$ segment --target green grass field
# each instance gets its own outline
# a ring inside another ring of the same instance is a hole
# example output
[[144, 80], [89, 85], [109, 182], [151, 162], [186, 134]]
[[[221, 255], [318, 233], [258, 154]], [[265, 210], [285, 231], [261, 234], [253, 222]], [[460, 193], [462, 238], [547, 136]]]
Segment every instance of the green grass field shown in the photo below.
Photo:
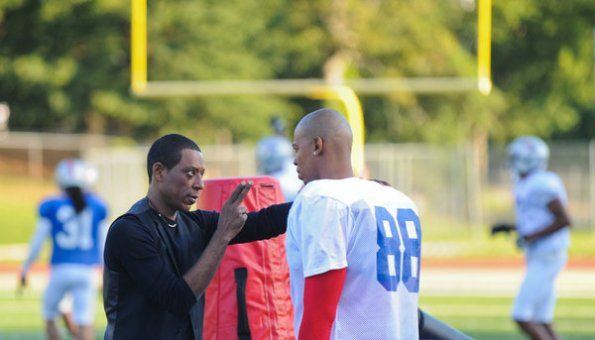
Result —
[[[513, 298], [463, 297], [425, 297], [421, 296], [420, 305], [425, 311], [457, 328], [476, 339], [523, 339], [508, 317]], [[40, 294], [29, 292], [20, 298], [16, 298], [13, 292], [0, 292], [0, 339], [43, 339], [43, 327], [40, 314]], [[556, 328], [562, 335], [564, 339], [595, 339], [595, 299], [560, 299], [557, 306], [556, 315]], [[102, 332], [105, 326], [105, 318], [102, 313], [101, 302], [98, 298], [96, 322], [98, 340], [102, 336]]]
[[0, 244], [8, 244], [28, 242], [30, 236], [33, 230], [37, 212], [37, 206], [41, 199], [53, 193], [57, 190], [52, 182], [48, 181], [38, 181], [29, 179], [25, 177], [1, 175], [0, 180], [1, 185], [0, 192], [0, 216], [5, 222], [0, 232]]
[[[420, 307], [432, 315], [471, 336], [476, 339], [494, 340], [499, 339], [524, 339], [517, 330], [515, 326], [508, 316], [512, 305], [512, 298], [486, 297], [425, 297], [420, 298]], [[563, 339], [595, 339], [595, 299], [558, 299], [555, 318], [555, 328], [562, 335]]]
[[[422, 296], [420, 302], [422, 309], [477, 339], [524, 339], [508, 317], [512, 301], [512, 296], [508, 298], [486, 297], [468, 297]], [[424, 225], [424, 257], [447, 258], [451, 260], [485, 258], [508, 259], [513, 258], [520, 259], [521, 254], [514, 246], [512, 240], [504, 237], [490, 238], [485, 227], [466, 227], [436, 216], [426, 216], [423, 221]], [[26, 181], [18, 177], [0, 176], [0, 217], [4, 221], [10, 221], [8, 226], [0, 229], [0, 245], [19, 243], [27, 243], [32, 232], [35, 221], [36, 207], [40, 199], [56, 191], [51, 181], [38, 182]], [[0, 290], [0, 339], [43, 339], [43, 325], [41, 319], [41, 296], [39, 292], [26, 292], [24, 296], [16, 298], [14, 292]], [[595, 339], [595, 299], [571, 299], [565, 298], [559, 300], [556, 312], [556, 326], [565, 339]], [[586, 230], [573, 230], [573, 243], [570, 249], [570, 259], [595, 259], [594, 235]], [[98, 339], [102, 338], [103, 330], [106, 323], [100, 299], [98, 298], [96, 322]], [[43, 261], [49, 251], [47, 246], [39, 261]], [[0, 258], [0, 262], [15, 262], [15, 260], [4, 261]]]
[[[41, 315], [41, 293], [26, 291], [23, 296], [17, 297], [13, 291], [0, 291], [0, 331], [0, 339], [44, 339], [44, 326]], [[97, 339], [102, 339], [106, 321], [100, 298], [98, 297], [97, 303], [95, 325], [96, 327]]]

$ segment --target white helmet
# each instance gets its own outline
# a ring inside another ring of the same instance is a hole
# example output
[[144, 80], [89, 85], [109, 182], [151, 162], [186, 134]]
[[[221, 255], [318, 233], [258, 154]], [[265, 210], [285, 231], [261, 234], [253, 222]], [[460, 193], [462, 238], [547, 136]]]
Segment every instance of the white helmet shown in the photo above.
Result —
[[271, 174], [282, 170], [287, 163], [291, 163], [293, 158], [293, 152], [291, 144], [285, 137], [279, 136], [271, 136], [263, 139], [257, 144], [256, 151], [256, 155], [258, 163], [258, 171], [262, 174]]
[[533, 136], [524, 136], [516, 138], [509, 146], [508, 151], [509, 163], [513, 171], [518, 175], [524, 175], [536, 170], [545, 170], [547, 167], [547, 163], [549, 156], [549, 149], [546, 143], [540, 138]]
[[64, 159], [58, 163], [55, 172], [55, 179], [59, 187], [63, 189], [70, 187], [79, 187], [82, 189], [87, 189], [94, 184], [98, 176], [96, 169], [81, 159]]

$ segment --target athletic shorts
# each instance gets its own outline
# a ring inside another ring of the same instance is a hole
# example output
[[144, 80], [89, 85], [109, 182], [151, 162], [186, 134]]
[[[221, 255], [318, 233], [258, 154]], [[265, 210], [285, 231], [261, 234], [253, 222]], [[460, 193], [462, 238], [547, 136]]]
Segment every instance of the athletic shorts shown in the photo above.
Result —
[[72, 300], [73, 321], [78, 325], [92, 325], [95, 315], [95, 307], [97, 296], [97, 281], [95, 268], [92, 266], [73, 264], [60, 264], [52, 266], [50, 276], [49, 283], [44, 296], [43, 305], [43, 315], [46, 320], [53, 320], [65, 311], [60, 309], [60, 304], [67, 294], [71, 296]]
[[557, 276], [561, 271], [565, 265], [567, 259], [566, 250], [548, 251], [541, 249], [532, 249], [530, 248], [526, 250], [525, 258], [526, 260], [526, 274], [514, 303], [512, 313], [513, 320], [520, 321], [542, 323], [552, 323], [556, 298], [555, 289], [555, 283]]

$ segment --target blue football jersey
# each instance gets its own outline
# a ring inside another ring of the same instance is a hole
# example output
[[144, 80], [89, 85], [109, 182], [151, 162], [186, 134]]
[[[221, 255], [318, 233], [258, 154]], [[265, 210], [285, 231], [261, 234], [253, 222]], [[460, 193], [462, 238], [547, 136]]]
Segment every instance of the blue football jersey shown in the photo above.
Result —
[[101, 263], [101, 248], [102, 226], [107, 216], [107, 206], [98, 196], [86, 192], [85, 197], [87, 204], [86, 208], [82, 212], [77, 215], [70, 199], [66, 196], [55, 197], [44, 200], [39, 207], [39, 216], [51, 222], [52, 252], [50, 264], [56, 264], [71, 263], [92, 265]]

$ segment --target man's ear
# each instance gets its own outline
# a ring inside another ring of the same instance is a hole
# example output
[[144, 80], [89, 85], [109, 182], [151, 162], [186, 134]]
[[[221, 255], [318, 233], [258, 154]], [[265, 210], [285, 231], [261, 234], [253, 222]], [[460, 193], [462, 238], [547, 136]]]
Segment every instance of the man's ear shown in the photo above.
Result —
[[165, 172], [168, 169], [160, 162], [155, 162], [152, 166], [152, 177], [155, 181], [159, 182], [163, 179]]
[[317, 136], [315, 136], [313, 141], [314, 143], [313, 144], [314, 148], [313, 153], [315, 155], [322, 155], [324, 148], [324, 141], [321, 137]]

